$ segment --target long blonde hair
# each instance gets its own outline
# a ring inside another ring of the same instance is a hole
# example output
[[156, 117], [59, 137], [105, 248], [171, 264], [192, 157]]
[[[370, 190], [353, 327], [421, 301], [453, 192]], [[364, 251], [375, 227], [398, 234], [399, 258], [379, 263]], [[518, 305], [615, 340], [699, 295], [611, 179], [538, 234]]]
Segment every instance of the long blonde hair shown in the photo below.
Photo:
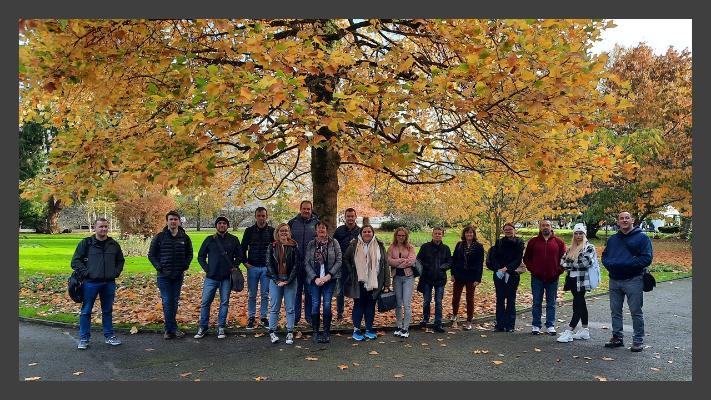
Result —
[[574, 235], [575, 232], [573, 232], [573, 237], [571, 241], [571, 244], [566, 253], [564, 257], [570, 260], [577, 260], [579, 256], [582, 251], [586, 246], [588, 242], [588, 240], [585, 232], [583, 232], [583, 239], [580, 245], [576, 243]]

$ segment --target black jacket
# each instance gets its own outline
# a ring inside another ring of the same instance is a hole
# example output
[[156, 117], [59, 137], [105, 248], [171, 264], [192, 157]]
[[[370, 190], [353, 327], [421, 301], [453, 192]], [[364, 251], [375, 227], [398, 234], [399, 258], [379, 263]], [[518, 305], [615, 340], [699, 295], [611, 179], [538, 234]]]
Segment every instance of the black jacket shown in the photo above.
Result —
[[465, 243], [460, 241], [455, 247], [452, 264], [452, 275], [456, 281], [467, 282], [481, 282], [483, 270], [484, 254], [484, 249], [482, 244], [476, 241], [473, 242], [471, 254], [467, 255], [465, 249]]
[[[230, 273], [233, 268], [238, 268], [242, 258], [242, 249], [238, 238], [227, 231], [223, 237], [217, 233], [210, 236], [206, 237], [202, 244], [197, 257], [199, 264], [206, 273], [207, 278], [215, 280], [222, 280], [230, 278]], [[225, 253], [224, 256], [217, 242], [219, 241]]]
[[421, 262], [423, 269], [419, 282], [425, 283], [435, 286], [445, 286], [447, 279], [446, 270], [451, 267], [452, 260], [450, 248], [441, 241], [439, 245], [431, 241], [421, 246], [417, 255], [417, 259]]
[[342, 254], [344, 254], [350, 243], [353, 239], [357, 239], [360, 233], [361, 228], [356, 225], [350, 232], [345, 224], [338, 227], [333, 234], [333, 238], [339, 243], [341, 250]]
[[[301, 257], [299, 249], [296, 245], [291, 246], [287, 245], [285, 248], [285, 258], [288, 278], [286, 282], [289, 284], [297, 277], [297, 275], [303, 268], [301, 264]], [[276, 241], [268, 246], [267, 255], [267, 276], [275, 282], [279, 282], [278, 275], [278, 250], [276, 249], [277, 243]]]
[[514, 236], [512, 240], [505, 237], [498, 239], [495, 243], [489, 250], [486, 262], [487, 268], [495, 272], [502, 267], [506, 267], [509, 274], [516, 274], [515, 270], [521, 265], [525, 245], [522, 239]]
[[267, 225], [263, 228], [260, 228], [255, 224], [246, 229], [242, 241], [242, 246], [243, 254], [242, 261], [254, 266], [258, 266], [262, 267], [266, 266], [267, 254], [268, 247], [274, 240], [274, 227]]
[[148, 255], [149, 260], [154, 267], [158, 271], [158, 275], [174, 279], [181, 275], [189, 266], [193, 258], [193, 252], [192, 243], [190, 238], [182, 227], [178, 227], [178, 232], [174, 238], [167, 226], [163, 230], [152, 239]]
[[95, 236], [91, 236], [82, 240], [78, 245], [73, 256], [71, 263], [72, 269], [76, 271], [81, 279], [108, 281], [112, 280], [119, 276], [123, 269], [125, 261], [120, 245], [113, 239], [109, 236], [104, 242], [104, 247], [100, 246], [98, 241]]

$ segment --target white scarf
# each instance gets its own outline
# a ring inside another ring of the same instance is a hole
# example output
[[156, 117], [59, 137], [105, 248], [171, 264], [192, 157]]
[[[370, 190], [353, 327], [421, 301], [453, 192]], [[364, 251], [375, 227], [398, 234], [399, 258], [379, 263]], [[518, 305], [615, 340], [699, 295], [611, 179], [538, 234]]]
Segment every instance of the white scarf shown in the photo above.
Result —
[[359, 234], [357, 246], [354, 255], [354, 259], [358, 280], [359, 282], [363, 282], [366, 290], [369, 291], [378, 288], [378, 278], [381, 256], [376, 238], [374, 236], [369, 243], [365, 243]]

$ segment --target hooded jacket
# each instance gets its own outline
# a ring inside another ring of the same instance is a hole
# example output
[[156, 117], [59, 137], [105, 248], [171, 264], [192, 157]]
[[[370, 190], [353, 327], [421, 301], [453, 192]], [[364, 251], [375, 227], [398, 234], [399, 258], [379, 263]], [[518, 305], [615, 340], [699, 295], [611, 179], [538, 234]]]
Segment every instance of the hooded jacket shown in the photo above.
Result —
[[71, 263], [72, 269], [76, 271], [81, 279], [95, 280], [100, 281], [109, 281], [118, 277], [123, 269], [125, 261], [120, 245], [112, 237], [107, 237], [102, 248], [99, 241], [95, 236], [91, 236], [84, 239], [78, 244], [73, 256]]
[[602, 254], [602, 263], [609, 272], [610, 279], [621, 280], [628, 279], [642, 274], [645, 268], [651, 264], [653, 257], [652, 243], [648, 236], [638, 227], [634, 227], [627, 235], [619, 231], [608, 239]]

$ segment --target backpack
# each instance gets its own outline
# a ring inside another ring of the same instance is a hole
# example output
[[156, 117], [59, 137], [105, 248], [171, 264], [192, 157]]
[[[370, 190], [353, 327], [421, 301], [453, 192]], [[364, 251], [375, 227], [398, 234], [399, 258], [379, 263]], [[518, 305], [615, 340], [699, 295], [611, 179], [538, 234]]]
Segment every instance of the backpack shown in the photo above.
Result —
[[74, 302], [79, 303], [83, 303], [83, 298], [82, 281], [75, 270], [68, 279], [67, 286], [68, 293], [70, 297]]
[[596, 289], [599, 285], [602, 278], [599, 263], [597, 258], [597, 254], [593, 257], [591, 266], [588, 270], [589, 278], [589, 282], [592, 289]]

